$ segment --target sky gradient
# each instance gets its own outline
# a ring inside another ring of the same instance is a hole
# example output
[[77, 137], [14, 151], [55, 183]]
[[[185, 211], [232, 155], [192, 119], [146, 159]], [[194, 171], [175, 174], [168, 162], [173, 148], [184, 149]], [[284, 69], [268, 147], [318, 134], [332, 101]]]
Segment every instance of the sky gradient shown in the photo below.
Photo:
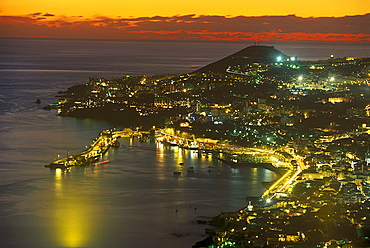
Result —
[[284, 41], [315, 40], [326, 41], [370, 41], [370, 0], [326, 0], [297, 1], [287, 0], [277, 1], [267, 0], [253, 1], [237, 0], [232, 2], [216, 0], [171, 0], [141, 0], [135, 1], [103, 0], [70, 0], [60, 1], [38, 0], [5, 0], [0, 3], [0, 37], [38, 37], [61, 38], [116, 39], [159, 39], [204, 40], [252, 40], [269, 41], [277, 40]]

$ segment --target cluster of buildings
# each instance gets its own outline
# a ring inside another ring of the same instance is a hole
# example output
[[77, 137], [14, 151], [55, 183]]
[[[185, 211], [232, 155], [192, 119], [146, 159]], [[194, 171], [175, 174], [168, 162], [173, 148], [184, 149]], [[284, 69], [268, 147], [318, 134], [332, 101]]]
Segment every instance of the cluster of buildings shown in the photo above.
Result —
[[370, 197], [369, 193], [370, 179], [370, 171], [345, 173], [332, 168], [321, 168], [318, 174], [307, 171], [302, 172], [298, 179], [291, 185], [291, 192], [279, 195], [275, 198], [265, 201], [261, 199], [253, 204], [251, 203], [239, 211], [222, 213], [210, 222], [218, 228], [207, 230], [212, 240], [206, 245], [193, 247], [369, 247], [370, 225]]
[[369, 171], [370, 157], [369, 149], [370, 139], [370, 58], [334, 58], [318, 61], [300, 61], [295, 57], [281, 57], [269, 62], [243, 62], [242, 57], [236, 63], [226, 66], [224, 72], [200, 70], [181, 75], [143, 76], [128, 76], [113, 80], [91, 77], [86, 85], [74, 86], [61, 93], [58, 107], [60, 115], [110, 119], [134, 126], [152, 128], [152, 126], [171, 127], [191, 133], [197, 137], [210, 138], [247, 147], [257, 147], [288, 151], [302, 157], [307, 168], [294, 181], [289, 192], [275, 197], [270, 203], [260, 202], [234, 213], [224, 213], [215, 219], [218, 230], [213, 230], [211, 247], [366, 247], [370, 245]]

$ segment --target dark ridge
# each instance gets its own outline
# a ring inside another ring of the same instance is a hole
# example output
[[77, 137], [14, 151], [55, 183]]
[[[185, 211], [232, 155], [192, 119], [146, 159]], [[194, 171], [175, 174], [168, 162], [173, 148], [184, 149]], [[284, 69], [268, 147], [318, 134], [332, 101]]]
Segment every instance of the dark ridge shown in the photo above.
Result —
[[277, 58], [280, 57], [284, 61], [289, 57], [278, 50], [277, 50], [272, 46], [254, 46], [254, 45], [245, 48], [237, 52], [222, 59], [205, 66], [193, 72], [201, 73], [204, 72], [208, 72], [225, 73], [228, 67], [238, 65], [243, 65], [251, 63], [270, 63], [277, 62]]

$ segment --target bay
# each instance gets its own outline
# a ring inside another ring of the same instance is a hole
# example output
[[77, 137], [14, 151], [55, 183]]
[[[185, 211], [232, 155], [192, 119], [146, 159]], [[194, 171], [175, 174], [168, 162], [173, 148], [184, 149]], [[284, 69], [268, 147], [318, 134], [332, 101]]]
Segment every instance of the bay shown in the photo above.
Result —
[[[170, 73], [179, 74], [188, 72], [233, 53], [249, 45], [241, 42], [147, 41], [33, 39], [0, 39], [0, 238], [0, 247], [190, 247], [197, 241], [203, 239], [206, 226], [195, 224], [196, 220], [210, 218], [223, 211], [234, 211], [247, 205], [245, 196], [260, 196], [264, 190], [260, 182], [274, 180], [277, 175], [265, 169], [248, 167], [232, 168], [209, 157], [199, 156], [194, 152], [171, 147], [165, 147], [155, 142], [143, 143], [136, 140], [122, 139], [120, 148], [109, 151], [105, 156], [110, 162], [104, 165], [75, 168], [68, 172], [52, 171], [43, 167], [58, 156], [64, 156], [82, 151], [102, 130], [113, 128], [108, 122], [94, 120], [57, 117], [56, 112], [43, 110], [43, 106], [56, 101], [55, 94], [73, 85], [87, 83], [89, 76], [115, 78], [127, 75], [153, 75]], [[337, 56], [369, 56], [369, 43], [302, 43], [267, 43], [290, 55], [295, 55], [302, 59], [326, 58], [333, 53]], [[172, 172], [178, 169], [180, 163], [184, 163], [182, 177], [174, 177]], [[190, 166], [194, 166], [195, 174], [188, 174], [185, 169]], [[214, 166], [212, 173], [207, 171], [209, 166]], [[33, 103], [39, 97], [41, 104]]]

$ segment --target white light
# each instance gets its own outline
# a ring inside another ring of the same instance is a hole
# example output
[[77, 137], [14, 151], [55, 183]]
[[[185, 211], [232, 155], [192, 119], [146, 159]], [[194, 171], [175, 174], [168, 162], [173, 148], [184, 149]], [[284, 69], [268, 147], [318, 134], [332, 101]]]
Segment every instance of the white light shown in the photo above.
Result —
[[290, 59], [291, 61], [295, 61], [295, 57], [291, 57]]
[[304, 78], [301, 76], [299, 76], [298, 79], [301, 80]]
[[279, 63], [282, 59], [282, 57], [280, 55], [278, 58], [277, 56], [277, 60]]

